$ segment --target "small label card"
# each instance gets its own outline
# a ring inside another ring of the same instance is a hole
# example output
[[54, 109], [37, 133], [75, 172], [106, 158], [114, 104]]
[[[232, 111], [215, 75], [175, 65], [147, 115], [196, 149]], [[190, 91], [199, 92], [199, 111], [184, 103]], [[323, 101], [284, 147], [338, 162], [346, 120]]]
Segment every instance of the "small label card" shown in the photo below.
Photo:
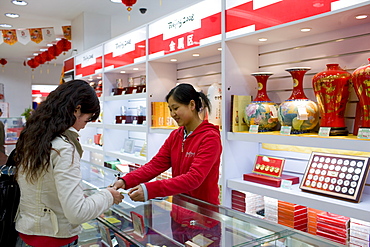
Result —
[[359, 128], [358, 135], [356, 136], [360, 139], [370, 139], [370, 129], [366, 128]]
[[290, 135], [291, 133], [291, 126], [281, 126], [280, 133], [282, 135]]
[[327, 137], [331, 134], [330, 133], [331, 127], [320, 127], [318, 135], [320, 136]]
[[294, 181], [288, 180], [281, 180], [281, 185], [280, 187], [284, 189], [288, 189], [291, 190], [292, 186], [292, 182]]
[[249, 129], [249, 133], [258, 133], [258, 131], [259, 125], [251, 125]]

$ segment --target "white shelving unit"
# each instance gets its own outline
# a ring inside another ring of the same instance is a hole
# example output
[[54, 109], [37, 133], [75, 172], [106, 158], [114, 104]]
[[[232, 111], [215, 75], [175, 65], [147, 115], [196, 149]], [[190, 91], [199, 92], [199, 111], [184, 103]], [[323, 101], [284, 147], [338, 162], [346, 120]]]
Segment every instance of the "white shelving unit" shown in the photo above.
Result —
[[[311, 80], [313, 75], [325, 69], [326, 63], [338, 63], [350, 72], [366, 63], [370, 54], [368, 44], [370, 25], [368, 20], [354, 20], [355, 15], [370, 12], [370, 1], [357, 1], [353, 4], [346, 1], [347, 7], [338, 7], [344, 0], [335, 2], [336, 9], [309, 17], [251, 32], [252, 26], [226, 32], [229, 26], [223, 22], [232, 16], [232, 11], [236, 2], [240, 4], [250, 2], [241, 0], [237, 1], [219, 0], [213, 2], [212, 10], [219, 8], [219, 12], [212, 15], [221, 18], [221, 33], [205, 39], [197, 46], [193, 46], [171, 52], [160, 49], [161, 42], [155, 41], [160, 35], [160, 22], [168, 23], [167, 19], [170, 15], [115, 39], [133, 39], [129, 43], [144, 45], [146, 53], [135, 59], [130, 63], [120, 66], [110, 65], [99, 72], [81, 78], [84, 79], [101, 77], [103, 81], [103, 95], [101, 99], [103, 106], [103, 123], [89, 123], [87, 127], [89, 135], [102, 130], [104, 138], [103, 149], [95, 149], [88, 145], [83, 145], [85, 150], [104, 154], [105, 158], [117, 158], [140, 164], [144, 164], [154, 156], [172, 129], [151, 128], [151, 102], [164, 101], [165, 95], [179, 82], [191, 83], [206, 92], [208, 87], [215, 82], [220, 82], [222, 86], [222, 138], [223, 148], [221, 178], [222, 194], [222, 204], [231, 207], [231, 190], [238, 190], [250, 192], [355, 218], [370, 221], [370, 185], [369, 178], [360, 203], [353, 203], [300, 191], [299, 185], [295, 185], [289, 190], [243, 181], [242, 174], [251, 173], [256, 154], [268, 154], [287, 159], [286, 171], [302, 177], [309, 155], [293, 151], [288, 146], [286, 150], [266, 150], [262, 144], [286, 145], [342, 150], [361, 152], [370, 152], [370, 142], [352, 137], [318, 137], [316, 133], [308, 134], [284, 136], [276, 132], [270, 132], [254, 134], [248, 133], [230, 133], [231, 95], [256, 95], [257, 89], [256, 80], [249, 74], [260, 71], [270, 71], [275, 74], [269, 78], [267, 88], [270, 99], [279, 104], [290, 96], [292, 89], [292, 80], [285, 68], [303, 66], [312, 68], [304, 77], [304, 90], [308, 98], [315, 101]], [[120, 106], [136, 107], [141, 104], [146, 106], [146, 125], [121, 124], [115, 124], [115, 116], [120, 115]], [[125, 82], [130, 78], [141, 78], [144, 74], [146, 78], [146, 92], [128, 95], [112, 96], [112, 91], [118, 78]], [[136, 139], [140, 145], [147, 141], [147, 158], [120, 152], [126, 138]], [[354, 120], [357, 97], [352, 90], [346, 113], [346, 123], [351, 133]], [[298, 30], [303, 27], [312, 27], [311, 33], [303, 33]], [[145, 38], [135, 38], [137, 33], [147, 32]], [[150, 50], [150, 44], [159, 49], [154, 52]], [[268, 38], [267, 42], [257, 41], [262, 37]], [[181, 16], [182, 11], [172, 16]], [[106, 48], [109, 41], [102, 45]], [[194, 57], [195, 52], [200, 56]]]

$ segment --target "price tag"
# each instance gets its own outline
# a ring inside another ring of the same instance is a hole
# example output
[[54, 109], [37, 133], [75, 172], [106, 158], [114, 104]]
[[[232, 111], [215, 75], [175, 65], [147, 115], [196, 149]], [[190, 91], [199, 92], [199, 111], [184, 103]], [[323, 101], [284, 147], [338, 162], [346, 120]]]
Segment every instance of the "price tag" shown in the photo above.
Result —
[[280, 187], [284, 189], [288, 189], [291, 190], [292, 188], [292, 181], [290, 180], [283, 180], [281, 181], [281, 185]]
[[249, 133], [258, 133], [258, 129], [259, 125], [251, 125], [249, 129]]
[[370, 129], [366, 128], [359, 128], [358, 135], [356, 136], [360, 139], [370, 139]]
[[280, 133], [282, 135], [290, 135], [291, 131], [291, 126], [281, 126]]
[[326, 137], [330, 135], [330, 133], [331, 127], [320, 127], [318, 135], [321, 136], [322, 136]]

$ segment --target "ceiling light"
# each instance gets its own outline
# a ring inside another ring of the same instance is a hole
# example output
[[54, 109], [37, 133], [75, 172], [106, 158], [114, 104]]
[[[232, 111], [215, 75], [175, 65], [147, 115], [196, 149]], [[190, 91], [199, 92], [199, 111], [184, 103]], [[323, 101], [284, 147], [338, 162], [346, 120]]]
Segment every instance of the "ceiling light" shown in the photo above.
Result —
[[43, 52], [48, 50], [49, 49], [41, 48], [40, 51]]
[[365, 15], [359, 15], [355, 17], [355, 18], [359, 20], [364, 19], [365, 19], [369, 16]]
[[13, 18], [17, 18], [21, 15], [14, 13], [6, 13], [4, 14], [6, 17]]
[[264, 42], [268, 40], [267, 38], [259, 38], [258, 40], [262, 42]]
[[120, 0], [109, 0], [113, 3], [122, 3], [122, 1]]
[[33, 57], [34, 56], [40, 55], [37, 53], [33, 53]]
[[299, 31], [304, 32], [310, 32], [311, 30], [311, 28], [303, 28]]
[[176, 62], [178, 60], [176, 59], [170, 59], [171, 62]]
[[59, 41], [63, 38], [57, 38], [54, 40]]
[[126, 73], [126, 71], [120, 71], [120, 73]]
[[222, 48], [220, 47], [216, 50], [221, 51], [222, 51]]
[[0, 23], [0, 27], [5, 28], [10, 28], [13, 26], [9, 24], [2, 23], [1, 25]]
[[199, 53], [195, 53], [191, 56], [198, 57], [201, 55]]
[[133, 70], [135, 70], [136, 71], [140, 69], [138, 68], [133, 68]]
[[20, 0], [12, 0], [11, 2], [16, 5], [23, 6], [24, 6], [28, 4], [26, 1]]
[[33, 58], [27, 58], [27, 60], [31, 60]]
[[54, 45], [50, 43], [46, 45], [48, 46], [49, 47], [53, 46]]

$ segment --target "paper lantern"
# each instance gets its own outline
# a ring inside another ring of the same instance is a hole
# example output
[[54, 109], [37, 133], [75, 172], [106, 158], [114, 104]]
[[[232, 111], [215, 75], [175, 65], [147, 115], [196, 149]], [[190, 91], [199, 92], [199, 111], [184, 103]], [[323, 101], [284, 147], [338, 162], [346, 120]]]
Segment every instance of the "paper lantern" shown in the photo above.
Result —
[[37, 55], [34, 59], [38, 64], [44, 64], [46, 61], [44, 57], [43, 58], [41, 54]]
[[122, 2], [126, 7], [127, 5], [127, 10], [130, 11], [132, 10], [132, 6], [138, 1], [136, 0], [122, 0]]
[[7, 60], [3, 58], [1, 60], [0, 58], [0, 63], [2, 66], [3, 67], [7, 64]]
[[53, 59], [56, 58], [51, 54], [50, 54], [48, 50], [46, 52], [45, 50], [42, 54], [43, 58], [48, 62], [49, 62]]
[[49, 46], [48, 51], [51, 56], [54, 56], [54, 58], [58, 57], [63, 51], [63, 50], [55, 45], [54, 45], [50, 47]]
[[64, 53], [71, 49], [71, 42], [66, 39], [63, 38], [57, 42], [56, 46], [64, 52]]
[[29, 60], [27, 61], [27, 65], [32, 68], [32, 70], [38, 67], [39, 65], [39, 63], [34, 59]]

